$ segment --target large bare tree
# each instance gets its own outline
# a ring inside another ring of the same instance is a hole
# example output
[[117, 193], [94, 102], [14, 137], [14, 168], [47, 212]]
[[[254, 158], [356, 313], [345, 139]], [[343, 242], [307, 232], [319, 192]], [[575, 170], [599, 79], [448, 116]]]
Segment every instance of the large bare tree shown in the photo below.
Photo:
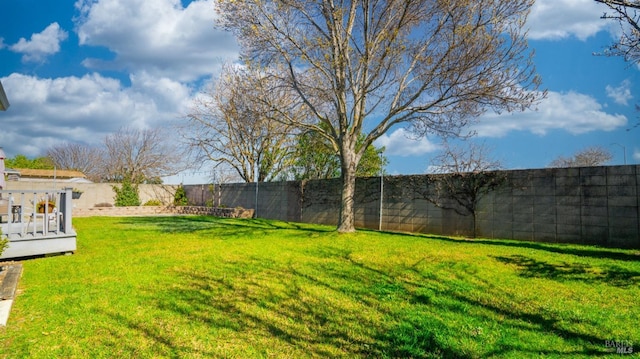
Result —
[[545, 94], [537, 91], [539, 83], [532, 62], [532, 53], [527, 50], [525, 31], [521, 30], [534, 0], [266, 0], [216, 0], [222, 27], [234, 33], [241, 43], [243, 57], [260, 63], [274, 79], [271, 83], [280, 86], [271, 90], [294, 92], [312, 117], [308, 119], [288, 118], [283, 114], [280, 119], [321, 134], [329, 140], [340, 156], [342, 181], [343, 185], [338, 232], [354, 232], [354, 195], [356, 167], [368, 146], [394, 126], [409, 126], [419, 137], [430, 133], [446, 136], [458, 136], [467, 124], [488, 109], [500, 112], [527, 109]]
[[128, 127], [124, 127], [104, 138], [105, 152], [103, 167], [104, 172], [103, 177], [106, 181], [122, 182], [126, 180], [134, 184], [147, 183], [160, 183], [162, 177], [174, 175], [185, 169], [189, 166], [174, 137], [160, 129], [140, 129]]
[[214, 163], [214, 167], [225, 166], [233, 168], [245, 182], [268, 181], [277, 178], [288, 165], [291, 153], [294, 149], [294, 135], [285, 124], [274, 119], [274, 112], [267, 106], [276, 106], [281, 109], [292, 107], [287, 104], [288, 96], [274, 96], [268, 93], [259, 101], [256, 87], [262, 87], [261, 83], [268, 80], [259, 71], [249, 66], [238, 66], [226, 65], [215, 87], [198, 97], [187, 117], [188, 124], [183, 134], [187, 142], [196, 153], [197, 157]]
[[65, 142], [51, 147], [47, 150], [46, 155], [54, 164], [59, 169], [82, 171], [91, 181], [97, 182], [101, 181], [103, 157], [104, 152], [102, 148], [78, 143], [69, 143]]

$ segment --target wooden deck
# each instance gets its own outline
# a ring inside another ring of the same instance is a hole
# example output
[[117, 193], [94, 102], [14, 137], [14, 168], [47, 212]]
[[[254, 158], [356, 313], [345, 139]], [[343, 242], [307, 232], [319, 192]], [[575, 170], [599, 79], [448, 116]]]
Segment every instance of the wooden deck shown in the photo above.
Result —
[[[72, 201], [71, 188], [61, 190], [21, 192], [9, 191], [0, 191], [5, 206], [0, 205], [0, 212], [2, 236], [9, 240], [9, 247], [0, 255], [0, 259], [7, 259], [57, 253], [73, 253], [76, 249], [76, 233], [71, 224], [72, 216]], [[56, 208], [46, 209], [50, 213], [37, 213], [35, 204], [42, 198], [53, 198], [56, 204]]]

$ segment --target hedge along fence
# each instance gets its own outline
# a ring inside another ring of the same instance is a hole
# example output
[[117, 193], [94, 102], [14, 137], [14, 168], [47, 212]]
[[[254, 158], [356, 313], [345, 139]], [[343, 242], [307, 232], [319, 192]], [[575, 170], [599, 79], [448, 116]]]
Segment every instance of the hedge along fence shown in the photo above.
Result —
[[[478, 237], [587, 244], [640, 249], [640, 165], [498, 171], [505, 181], [477, 201], [475, 216], [461, 214], [451, 198], [439, 201], [440, 207], [433, 202], [433, 194], [437, 193], [435, 180], [426, 175], [385, 177], [381, 192], [381, 177], [359, 178], [356, 182], [355, 207], [356, 227], [365, 228], [446, 235], [471, 236], [476, 233]], [[257, 217], [333, 225], [337, 224], [340, 205], [340, 179], [299, 182], [258, 183], [257, 189], [255, 183], [185, 186], [190, 202], [196, 204], [212, 203], [235, 207], [257, 208]]]

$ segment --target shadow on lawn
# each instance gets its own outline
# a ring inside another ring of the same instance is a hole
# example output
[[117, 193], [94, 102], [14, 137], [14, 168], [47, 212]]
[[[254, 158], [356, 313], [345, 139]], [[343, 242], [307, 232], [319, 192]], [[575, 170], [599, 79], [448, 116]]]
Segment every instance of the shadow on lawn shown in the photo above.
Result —
[[[138, 335], [151, 342], [151, 348], [146, 350], [156, 353], [154, 356], [161, 353], [165, 356], [172, 357], [185, 357], [196, 353], [204, 357], [213, 357], [213, 353], [193, 348], [193, 347], [178, 343], [172, 338], [170, 333], [165, 330], [155, 322], [142, 322], [132, 320], [130, 315], [124, 315], [113, 311], [97, 310], [96, 313], [111, 319], [114, 325], [106, 330], [111, 334], [103, 337], [103, 345], [110, 348], [109, 355], [113, 357], [131, 357], [142, 356], [139, 342], [131, 342], [127, 331], [134, 331]], [[123, 326], [127, 329], [124, 331], [116, 329]]]
[[[219, 347], [244, 345], [275, 350], [271, 355], [283, 355], [282, 349], [293, 356], [332, 357], [425, 357], [468, 358], [468, 356], [444, 345], [437, 340], [435, 335], [442, 324], [420, 328], [415, 327], [390, 311], [372, 306], [378, 304], [374, 294], [368, 294], [368, 288], [359, 283], [368, 273], [357, 268], [356, 280], [340, 269], [348, 262], [340, 261], [333, 266], [316, 268], [275, 267], [263, 260], [254, 260], [247, 263], [228, 266], [221, 277], [201, 272], [181, 271], [177, 274], [182, 278], [172, 290], [171, 296], [158, 295], [156, 304], [159, 309], [172, 311], [191, 320], [204, 323], [216, 330], [227, 330], [236, 333], [220, 339]], [[317, 270], [328, 271], [330, 275], [320, 278], [312, 273]], [[366, 279], [367, 284], [382, 279], [377, 276]], [[233, 357], [244, 353], [224, 353]]]
[[160, 216], [156, 217], [128, 217], [123, 219], [121, 223], [129, 225], [151, 225], [156, 227], [161, 231], [167, 233], [192, 233], [200, 231], [206, 231], [215, 230], [217, 235], [222, 236], [228, 235], [239, 236], [250, 234], [261, 234], [256, 231], [269, 231], [287, 229], [321, 233], [326, 232], [331, 232], [331, 229], [320, 229], [313, 226], [299, 223], [287, 222], [259, 219], [240, 219], [220, 218], [208, 216]]
[[[309, 299], [303, 297], [305, 293], [295, 282], [287, 284], [287, 290], [276, 289], [272, 285], [260, 284], [263, 279], [246, 281], [215, 277], [203, 273], [181, 272], [184, 279], [171, 301], [161, 301], [157, 304], [160, 309], [173, 311], [190, 319], [205, 323], [217, 331], [222, 330], [232, 331], [236, 335], [228, 335], [217, 344], [222, 348], [243, 345], [275, 350], [271, 355], [282, 354], [281, 350], [290, 352], [291, 348], [309, 355], [323, 357], [334, 357], [337, 351], [349, 355], [368, 355], [366, 346], [344, 329], [348, 327], [336, 328], [332, 318], [343, 318], [353, 315], [342, 309], [308, 302]], [[284, 273], [273, 273], [272, 281], [281, 285]], [[248, 355], [242, 353], [225, 353], [233, 356]]]
[[[430, 239], [462, 244], [478, 244], [533, 249], [555, 253], [573, 255], [581, 257], [627, 261], [640, 261], [640, 250], [624, 249], [624, 252], [619, 249], [585, 245], [579, 245], [584, 248], [576, 248], [578, 245], [558, 243], [545, 243], [524, 241], [512, 240], [486, 239], [455, 239], [443, 236], [423, 234], [419, 234], [385, 231], [379, 233], [384, 233]], [[362, 230], [367, 231], [376, 232], [369, 230]]]
[[212, 228], [212, 221], [206, 217], [160, 216], [156, 216], [154, 217], [125, 217], [119, 222], [122, 224], [134, 226], [136, 225], [151, 226], [157, 227], [161, 232], [176, 233], [191, 233], [199, 231], [208, 230]]
[[[535, 305], [523, 306], [523, 298], [518, 299], [509, 294], [510, 290], [496, 283], [489, 283], [455, 267], [444, 272], [422, 271], [411, 265], [389, 268], [354, 259], [349, 249], [324, 246], [304, 252], [316, 260], [288, 264], [262, 257], [233, 262], [217, 262], [207, 269], [193, 270], [188, 263], [170, 275], [176, 279], [165, 292], [152, 295], [150, 301], [160, 310], [174, 313], [195, 323], [203, 323], [215, 333], [225, 332], [216, 340], [222, 351], [213, 355], [241, 356], [248, 354], [223, 351], [246, 347], [277, 351], [265, 354], [278, 355], [283, 348], [309, 356], [332, 357], [408, 357], [421, 358], [438, 357], [461, 358], [524, 354], [529, 355], [606, 355], [605, 341], [607, 333], [594, 334], [587, 329], [597, 325], [563, 310], [545, 311]], [[329, 232], [290, 223], [255, 220], [231, 220], [202, 217], [128, 218], [129, 224], [156, 224], [161, 230], [190, 232], [215, 229], [215, 236], [292, 229], [313, 232]], [[522, 275], [548, 277], [560, 280], [584, 280], [613, 281], [622, 287], [626, 281], [635, 281], [638, 273], [612, 267], [594, 279], [587, 278], [593, 268], [579, 265], [554, 265], [523, 256], [494, 257], [504, 263], [519, 266]], [[417, 238], [430, 238], [467, 245], [480, 244], [513, 246], [588, 257], [630, 260], [635, 255], [597, 248], [593, 250], [525, 242], [505, 242], [485, 240], [467, 241], [411, 235]], [[155, 329], [136, 323], [127, 324], [149, 337], [160, 335], [156, 340], [163, 346], [173, 345]], [[491, 323], [494, 333], [482, 333], [466, 323]], [[560, 341], [572, 349], [558, 350], [543, 345]], [[517, 343], [519, 336], [538, 338], [538, 343]], [[177, 347], [178, 352], [186, 349]]]
[[[142, 224], [157, 226], [161, 231], [171, 233], [190, 233], [215, 229], [219, 235], [240, 236], [247, 234], [251, 234], [257, 230], [269, 231], [274, 230], [291, 229], [314, 233], [324, 233], [335, 232], [333, 228], [320, 228], [307, 224], [260, 219], [237, 219], [219, 218], [207, 216], [168, 216], [164, 217], [130, 217], [123, 219], [122, 223], [131, 225]], [[407, 236], [419, 239], [430, 239], [462, 244], [478, 244], [533, 249], [555, 253], [573, 255], [582, 257], [628, 261], [640, 261], [640, 250], [633, 251], [629, 250], [623, 251], [593, 246], [578, 248], [574, 245], [508, 240], [471, 239], [453, 239], [449, 237], [398, 232], [376, 231], [361, 228], [360, 232], [385, 233], [400, 236]]]
[[[404, 269], [415, 274], [411, 280], [402, 279], [406, 288], [412, 288], [409, 292], [410, 302], [434, 307], [436, 311], [449, 312], [461, 317], [473, 317], [481, 322], [496, 321], [496, 317], [501, 318], [501, 322], [510, 328], [518, 328], [523, 331], [536, 331], [543, 335], [558, 336], [567, 341], [580, 345], [583, 349], [569, 352], [556, 350], [546, 347], [530, 348], [532, 343], [495, 343], [497, 348], [479, 354], [483, 357], [498, 356], [510, 354], [556, 355], [570, 355], [574, 354], [591, 355], [603, 355], [609, 353], [603, 346], [605, 338], [568, 329], [562, 324], [567, 320], [558, 315], [542, 314], [533, 309], [529, 313], [517, 309], [516, 300], [506, 292], [469, 273], [476, 280], [483, 282], [483, 288], [476, 288], [472, 290], [460, 289], [452, 280], [437, 276], [432, 273], [424, 274], [417, 270], [415, 265]], [[461, 336], [481, 336], [482, 331], [474, 328], [466, 332], [460, 328], [447, 328], [451, 334]], [[354, 265], [359, 266], [373, 275], [380, 274], [380, 270], [352, 261]], [[406, 322], [412, 323], [414, 328], [420, 329], [422, 324], [408, 317]]]
[[[219, 339], [218, 345], [223, 348], [228, 344], [230, 348], [246, 345], [257, 348], [293, 351], [294, 355], [329, 357], [341, 356], [354, 357], [472, 358], [480, 356], [524, 354], [537, 355], [603, 355], [607, 353], [603, 345], [605, 338], [566, 329], [566, 319], [555, 313], [539, 314], [532, 308], [525, 313], [517, 309], [516, 300], [488, 283], [471, 291], [460, 289], [452, 279], [431, 273], [425, 275], [412, 267], [400, 267], [397, 274], [352, 259], [348, 252], [338, 251], [330, 258], [330, 251], [323, 247], [317, 262], [284, 264], [259, 258], [240, 263], [218, 263], [215, 274], [207, 271], [194, 271], [184, 268], [177, 271], [175, 284], [167, 292], [154, 296], [155, 304], [159, 309], [176, 313], [190, 321], [204, 323], [216, 332], [225, 331], [232, 332]], [[469, 322], [496, 322], [498, 317], [500, 332], [483, 334], [467, 326]], [[570, 351], [543, 347], [544, 343], [558, 337], [581, 349]], [[513, 343], [523, 331], [546, 337], [538, 343]], [[511, 342], [494, 338], [511, 335]], [[244, 353], [221, 353], [232, 356]]]
[[514, 255], [506, 257], [492, 257], [503, 263], [516, 265], [520, 270], [520, 275], [529, 278], [546, 278], [561, 281], [580, 281], [588, 283], [603, 283], [614, 286], [621, 287], [635, 286], [640, 285], [640, 272], [627, 270], [618, 266], [603, 266], [602, 268], [580, 263], [569, 263], [565, 262], [554, 264], [521, 255]]

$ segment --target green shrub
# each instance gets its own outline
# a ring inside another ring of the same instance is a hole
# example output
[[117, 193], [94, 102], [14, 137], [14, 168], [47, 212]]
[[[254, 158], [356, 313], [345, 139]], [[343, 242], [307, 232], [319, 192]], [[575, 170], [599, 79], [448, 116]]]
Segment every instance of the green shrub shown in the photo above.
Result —
[[9, 243], [8, 239], [3, 237], [1, 227], [0, 229], [0, 256], [5, 251], [9, 244]]
[[151, 199], [149, 200], [142, 205], [147, 206], [161, 206], [162, 204], [162, 202], [160, 200], [156, 199]]
[[188, 200], [185, 189], [181, 184], [177, 189], [175, 194], [174, 197], [174, 205], [179, 206], [184, 206], [188, 205]]
[[120, 189], [116, 186], [111, 186], [116, 194], [115, 197], [115, 207], [132, 206], [139, 206], [141, 203], [139, 197], [139, 190], [137, 185], [132, 184], [130, 180], [126, 179], [122, 182]]

